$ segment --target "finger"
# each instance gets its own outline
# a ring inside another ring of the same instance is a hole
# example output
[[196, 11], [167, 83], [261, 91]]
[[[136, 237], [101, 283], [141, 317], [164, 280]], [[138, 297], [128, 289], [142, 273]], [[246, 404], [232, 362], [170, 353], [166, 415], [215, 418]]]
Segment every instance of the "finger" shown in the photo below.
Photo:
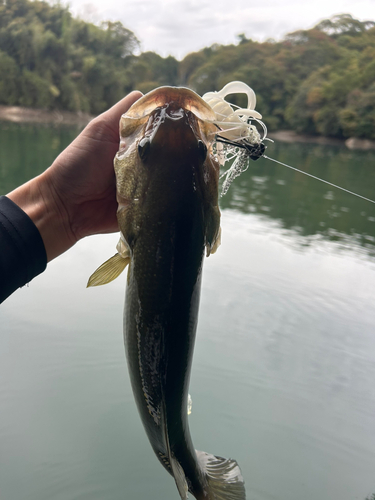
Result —
[[114, 129], [115, 133], [118, 134], [118, 130], [119, 122], [121, 117], [131, 106], [135, 102], [144, 95], [138, 91], [133, 91], [117, 103], [104, 113], [103, 112], [102, 118], [106, 120], [107, 125]]

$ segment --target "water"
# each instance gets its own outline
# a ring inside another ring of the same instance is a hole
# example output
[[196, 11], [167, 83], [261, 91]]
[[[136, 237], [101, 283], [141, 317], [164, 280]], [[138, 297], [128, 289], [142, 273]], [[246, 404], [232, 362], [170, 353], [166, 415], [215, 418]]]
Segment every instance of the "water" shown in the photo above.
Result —
[[[196, 448], [238, 460], [245, 478], [248, 500], [363, 500], [375, 491], [375, 206], [260, 158], [236, 181], [221, 201], [223, 241], [217, 253], [205, 260], [201, 307], [190, 391], [193, 403], [190, 426]], [[0, 500], [118, 500], [132, 498], [179, 499], [174, 483], [154, 457], [135, 408], [128, 378], [122, 338], [122, 315], [125, 275], [106, 287], [84, 288], [92, 271], [113, 253], [118, 235], [88, 237], [48, 266], [48, 271], [14, 294], [0, 307]], [[375, 199], [375, 153], [350, 153], [343, 147], [279, 144], [268, 147], [268, 155]], [[0, 194], [42, 171], [77, 132], [71, 129], [1, 126]]]

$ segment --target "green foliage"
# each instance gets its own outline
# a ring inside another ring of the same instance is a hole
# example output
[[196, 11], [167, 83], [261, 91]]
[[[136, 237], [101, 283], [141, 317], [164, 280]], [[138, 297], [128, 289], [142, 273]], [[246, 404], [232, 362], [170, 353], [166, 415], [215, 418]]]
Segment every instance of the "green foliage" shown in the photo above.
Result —
[[3, 104], [16, 105], [19, 99], [19, 91], [15, 84], [19, 79], [19, 70], [17, 65], [14, 59], [5, 53], [0, 50], [0, 103]]
[[358, 34], [363, 33], [367, 30], [375, 27], [375, 21], [368, 21], [362, 22], [358, 20], [352, 18], [352, 16], [348, 14], [341, 14], [332, 17], [332, 19], [324, 20], [317, 25], [316, 29], [326, 33], [331, 36], [339, 36], [343, 34], [349, 34], [354, 35]]
[[53, 101], [59, 94], [59, 90], [46, 79], [39, 76], [37, 73], [24, 69], [22, 73], [20, 84], [21, 88], [20, 104], [27, 107], [44, 108], [50, 108]]
[[0, 8], [0, 103], [13, 104], [51, 109], [79, 110], [98, 113], [106, 109], [128, 92], [131, 87], [127, 74], [128, 58], [140, 44], [134, 34], [119, 22], [105, 22], [99, 27], [81, 20], [73, 18], [67, 7], [57, 4], [51, 5], [43, 1], [15, 0], [1, 0]]
[[[133, 55], [139, 44], [134, 34], [119, 22], [105, 22], [98, 26], [73, 18], [68, 8], [58, 3], [52, 5], [40, 0], [0, 0], [0, 103], [99, 113], [113, 104], [135, 87], [145, 93], [156, 87], [166, 85], [181, 85], [190, 87], [201, 95], [208, 91], [219, 90], [230, 81], [241, 80], [247, 83], [256, 91], [258, 107], [269, 129], [291, 128], [301, 133], [320, 134], [338, 137], [357, 137], [375, 139], [375, 21], [358, 21], [346, 13], [321, 22], [311, 30], [300, 30], [289, 34], [280, 42], [269, 40], [263, 43], [254, 42], [243, 34], [238, 34], [238, 45], [214, 45], [188, 55], [180, 62], [171, 56], [164, 58], [153, 52]], [[245, 96], [231, 96], [231, 101], [240, 106], [246, 106]]]
[[[345, 23], [345, 43], [340, 46], [341, 57], [314, 72], [301, 84], [294, 97], [286, 108], [286, 120], [296, 131], [341, 137], [348, 137], [350, 136], [375, 139], [375, 127], [374, 123], [375, 105], [374, 83], [375, 79], [375, 28], [371, 26], [370, 31], [360, 32], [357, 21], [352, 29], [354, 37], [358, 40], [365, 36], [366, 42], [364, 50], [352, 49], [348, 50], [352, 45], [348, 39], [348, 25]], [[362, 41], [355, 47], [362, 47]], [[337, 37], [336, 31], [333, 36]]]
[[263, 114], [264, 121], [271, 131], [278, 128], [290, 128], [301, 133], [346, 137], [351, 136], [373, 138], [375, 134], [374, 121], [374, 109], [375, 103], [373, 87], [375, 80], [375, 21], [360, 22], [346, 13], [321, 22], [311, 30], [300, 30], [288, 35], [280, 43], [270, 40], [264, 43], [258, 43], [248, 39], [242, 34], [238, 36], [239, 42], [237, 46], [215, 46], [187, 56], [180, 64], [180, 77], [183, 82], [201, 94], [209, 90], [218, 90], [226, 83], [232, 80], [241, 80], [249, 84], [256, 92], [258, 101], [257, 109]]
[[[270, 41], [261, 44], [242, 37], [238, 46], [211, 47], [211, 53], [207, 53], [206, 49], [198, 54], [203, 61], [195, 70], [187, 72], [187, 84], [201, 93], [213, 89], [218, 90], [226, 83], [234, 79], [242, 80], [250, 84], [256, 92], [258, 99], [258, 107], [262, 112], [264, 120], [271, 130], [290, 125], [285, 116], [285, 111], [304, 80], [316, 69], [338, 58], [338, 47], [328, 36], [314, 29], [307, 32], [298, 32], [291, 34], [281, 43]], [[187, 56], [192, 62], [194, 54]], [[185, 65], [185, 59], [180, 65]]]
[[128, 65], [126, 73], [131, 89], [138, 89], [142, 92], [147, 92], [157, 87], [165, 85], [170, 85], [175, 86], [179, 84], [178, 73], [178, 61], [171, 56], [164, 58], [153, 52], [145, 52], [137, 57], [133, 56], [128, 58]]

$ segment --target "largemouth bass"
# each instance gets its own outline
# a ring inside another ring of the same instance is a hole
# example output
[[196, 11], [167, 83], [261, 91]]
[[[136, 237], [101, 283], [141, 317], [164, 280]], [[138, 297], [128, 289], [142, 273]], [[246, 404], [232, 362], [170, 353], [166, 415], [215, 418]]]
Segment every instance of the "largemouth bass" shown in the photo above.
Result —
[[90, 279], [88, 287], [112, 281], [129, 263], [124, 314], [124, 331], [125, 347], [132, 387], [141, 419], [154, 452], [163, 466], [174, 478], [181, 498], [186, 500], [188, 491], [198, 500], [239, 500], [245, 498], [244, 483], [237, 462], [195, 450], [189, 431], [187, 410], [189, 382], [197, 324], [204, 253], [208, 256], [215, 251], [220, 242], [220, 212], [218, 206], [219, 165], [214, 158], [212, 146], [217, 128], [214, 124], [215, 114], [209, 105], [193, 92], [182, 88], [162, 87], [151, 92], [137, 101], [120, 120], [120, 148], [114, 162], [116, 176], [118, 209], [117, 215], [121, 233], [117, 254], [99, 267]]

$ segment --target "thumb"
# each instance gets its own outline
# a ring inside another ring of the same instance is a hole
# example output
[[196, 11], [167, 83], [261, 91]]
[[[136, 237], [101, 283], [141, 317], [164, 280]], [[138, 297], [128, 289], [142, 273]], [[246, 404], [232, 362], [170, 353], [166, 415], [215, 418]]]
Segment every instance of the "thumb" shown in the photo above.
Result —
[[114, 105], [108, 110], [101, 115], [101, 118], [106, 124], [113, 132], [116, 138], [116, 141], [118, 141], [118, 137], [119, 123], [121, 117], [131, 106], [135, 102], [144, 95], [138, 91], [133, 91]]

